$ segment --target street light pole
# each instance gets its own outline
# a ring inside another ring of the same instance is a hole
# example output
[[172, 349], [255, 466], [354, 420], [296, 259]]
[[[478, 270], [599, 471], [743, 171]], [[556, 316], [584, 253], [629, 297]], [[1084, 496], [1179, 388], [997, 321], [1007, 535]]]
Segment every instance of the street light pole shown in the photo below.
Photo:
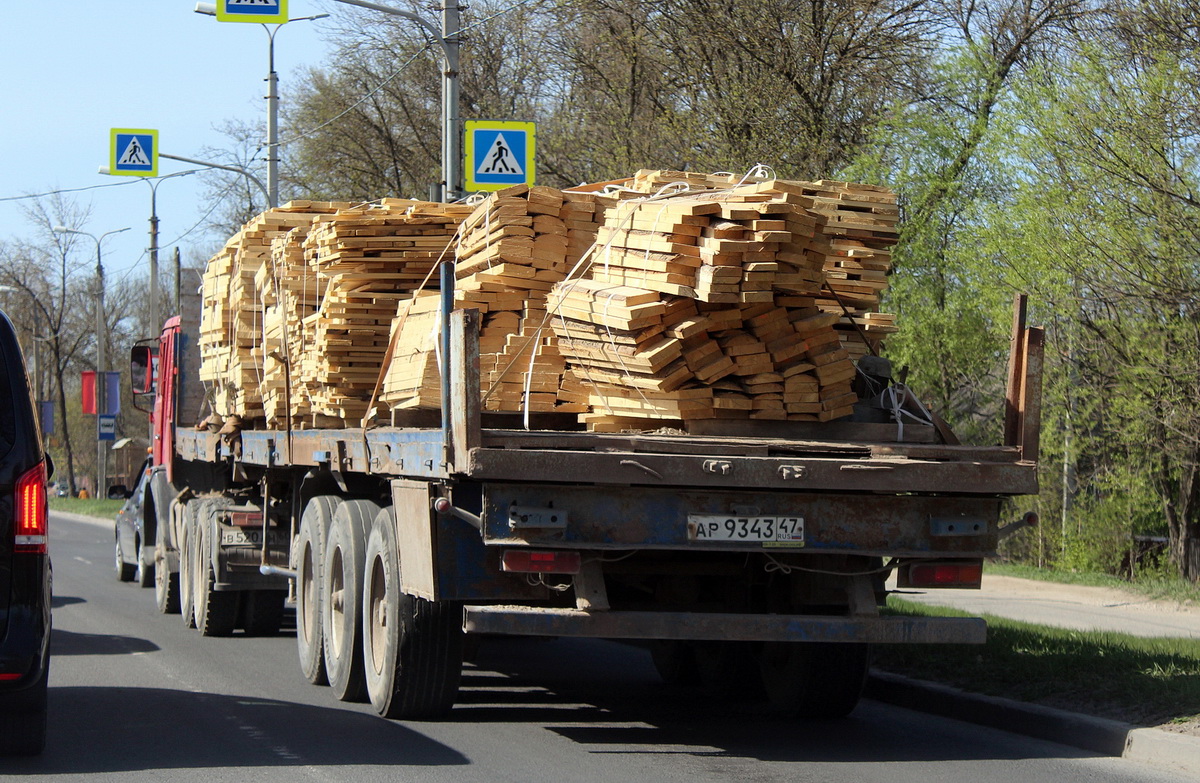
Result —
[[107, 370], [106, 340], [107, 334], [104, 306], [104, 272], [102, 263], [101, 244], [103, 239], [110, 235], [128, 231], [129, 227], [107, 232], [97, 237], [92, 233], [55, 225], [52, 230], [57, 233], [89, 236], [96, 244], [96, 303], [95, 322], [97, 346], [97, 367], [95, 381], [96, 385], [95, 392], [97, 411], [96, 433], [97, 437], [97, 461], [96, 496], [100, 497], [106, 479], [107, 469], [107, 448], [104, 441], [100, 438], [101, 433], [100, 429], [102, 412], [107, 410], [105, 374]]
[[[156, 206], [157, 187], [163, 181], [170, 178], [194, 174], [194, 171], [182, 171], [155, 178], [143, 178], [151, 190], [151, 202], [149, 238], [150, 242], [148, 251], [150, 271], [149, 278], [149, 321], [151, 330], [156, 334], [161, 328], [162, 324], [160, 312], [160, 285], [158, 259], [158, 236], [159, 222]], [[108, 166], [100, 166], [98, 170], [99, 174], [112, 175]]]
[[[274, 45], [276, 33], [286, 24], [299, 21], [309, 21], [328, 17], [328, 13], [308, 16], [291, 18], [282, 23], [271, 26], [265, 24], [261, 25], [268, 34], [268, 75], [266, 79], [268, 85], [267, 102], [267, 189], [268, 207], [278, 207], [279, 197], [279, 161], [278, 116], [279, 99], [278, 92], [278, 77], [275, 67]], [[200, 15], [216, 16], [217, 7], [210, 3], [201, 2], [196, 4], [194, 11]]]
[[443, 80], [443, 174], [444, 182], [443, 201], [450, 201], [462, 196], [462, 156], [459, 129], [460, 124], [459, 109], [459, 58], [460, 42], [458, 36], [461, 25], [459, 0], [442, 0], [442, 17], [443, 49], [445, 58]]

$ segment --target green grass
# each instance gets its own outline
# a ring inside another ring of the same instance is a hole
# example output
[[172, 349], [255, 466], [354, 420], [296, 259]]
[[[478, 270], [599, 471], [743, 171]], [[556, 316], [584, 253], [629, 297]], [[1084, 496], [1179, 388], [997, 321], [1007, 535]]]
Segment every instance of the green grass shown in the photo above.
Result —
[[67, 498], [52, 496], [49, 499], [49, 506], [51, 510], [85, 515], [102, 518], [114, 519], [116, 514], [124, 504], [124, 500], [92, 499]]
[[[968, 691], [1011, 698], [1144, 725], [1200, 720], [1200, 639], [1142, 638], [1117, 633], [1076, 631], [1015, 621], [988, 615], [988, 640], [985, 645], [877, 645], [873, 664], [880, 669], [916, 678], [948, 684]], [[947, 608], [922, 606], [891, 597], [886, 612], [916, 616], [965, 617], [970, 614]]]
[[1130, 581], [1109, 574], [1090, 572], [1078, 572], [1039, 568], [1027, 565], [989, 562], [985, 567], [985, 573], [1043, 581], [1120, 589], [1155, 599], [1172, 600], [1200, 605], [1200, 587], [1181, 578], [1148, 577]]

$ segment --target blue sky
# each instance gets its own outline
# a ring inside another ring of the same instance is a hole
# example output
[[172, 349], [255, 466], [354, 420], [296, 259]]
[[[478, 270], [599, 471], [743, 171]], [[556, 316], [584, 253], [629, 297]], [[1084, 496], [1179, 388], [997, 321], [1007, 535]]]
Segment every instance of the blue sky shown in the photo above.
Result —
[[[103, 240], [104, 263], [111, 279], [145, 277], [151, 189], [134, 177], [110, 177], [97, 173], [98, 166], [108, 164], [109, 128], [157, 128], [162, 152], [199, 159], [204, 148], [228, 148], [230, 141], [215, 129], [230, 118], [250, 123], [266, 118], [267, 32], [258, 24], [225, 23], [194, 13], [195, 0], [62, 0], [50, 3], [31, 0], [7, 0], [0, 22], [0, 69], [5, 75], [0, 112], [0, 149], [5, 150], [0, 185], [0, 240], [31, 239], [34, 234], [13, 196], [118, 183], [128, 184], [71, 194], [78, 203], [92, 206], [92, 216], [83, 229], [97, 235], [128, 226], [132, 229]], [[323, 35], [332, 19], [293, 23], [279, 31], [276, 40], [276, 64], [284, 102], [304, 66], [322, 66], [326, 51]], [[204, 216], [199, 177], [176, 177], [159, 185], [157, 204], [164, 261], [173, 242]], [[290, 0], [289, 15], [296, 17], [331, 11], [347, 16], [374, 12], [315, 0]], [[209, 250], [215, 238], [195, 232], [176, 243], [186, 259], [194, 249]], [[159, 175], [194, 167], [164, 159], [159, 165]]]

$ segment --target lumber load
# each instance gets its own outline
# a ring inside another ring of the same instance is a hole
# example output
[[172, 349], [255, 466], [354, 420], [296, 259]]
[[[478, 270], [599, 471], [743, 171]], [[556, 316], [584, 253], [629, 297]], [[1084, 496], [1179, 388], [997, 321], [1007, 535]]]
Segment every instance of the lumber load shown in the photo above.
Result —
[[356, 426], [366, 416], [387, 352], [392, 325], [401, 304], [420, 288], [437, 289], [438, 283], [435, 267], [440, 261], [451, 262], [460, 225], [473, 211], [468, 206], [385, 198], [370, 205], [340, 210], [333, 216], [315, 223], [303, 240], [303, 256], [316, 277], [322, 280], [323, 292], [318, 309], [307, 321], [312, 330], [312, 344], [292, 367], [293, 377], [310, 389], [309, 413], [314, 424]]
[[398, 310], [390, 324], [390, 333], [394, 342], [388, 369], [384, 376], [380, 398], [394, 410], [440, 407], [440, 372], [437, 359], [437, 344], [440, 332], [440, 296], [435, 291], [417, 291], [399, 304]]
[[[554, 284], [563, 280], [592, 244], [607, 200], [595, 194], [568, 194], [550, 187], [517, 185], [497, 191], [481, 201], [464, 221], [456, 248], [455, 277], [455, 308], [477, 308], [482, 314], [480, 341], [480, 378], [484, 410], [516, 412], [583, 411], [583, 404], [561, 402], [558, 397], [565, 367], [554, 333], [547, 327], [546, 296]], [[441, 404], [436, 395], [408, 398], [388, 392], [381, 399], [394, 407], [436, 408]], [[396, 378], [388, 389], [416, 390], [418, 386]], [[408, 371], [392, 363], [388, 375]], [[404, 329], [424, 328], [404, 325]]]
[[280, 332], [265, 333], [265, 317], [269, 304], [275, 304], [273, 291], [258, 285], [273, 254], [272, 243], [294, 229], [307, 226], [318, 216], [335, 211], [339, 205], [326, 202], [294, 201], [262, 213], [244, 225], [209, 262], [202, 277], [202, 308], [199, 344], [201, 360], [200, 377], [208, 386], [214, 413], [223, 417], [233, 415], [246, 419], [262, 418], [267, 355], [278, 352], [282, 344]]
[[[879, 211], [877, 235], [843, 238], [852, 220], [840, 221], [840, 206], [830, 193], [856, 195], [860, 188], [846, 183], [736, 182], [723, 175], [687, 176], [682, 172], [640, 172], [634, 183], [648, 191], [671, 182], [686, 182], [689, 188], [622, 200], [608, 210], [598, 236], [589, 279], [571, 279], [555, 285], [548, 297], [552, 324], [573, 385], [560, 392], [577, 401], [585, 388], [591, 411], [580, 418], [592, 429], [610, 429], [641, 418], [677, 422], [713, 418], [828, 421], [852, 414], [856, 396], [851, 388], [856, 372], [853, 359], [869, 351], [862, 334], [874, 339], [894, 329], [894, 321], [865, 309], [834, 312], [826, 305], [847, 291], [841, 257], [830, 254], [834, 242], [854, 242], [859, 249], [844, 258], [868, 259], [867, 247], [884, 253], [895, 234], [886, 190], [865, 188], [872, 206]], [[841, 329], [843, 319], [857, 316], [863, 323], [849, 322], [852, 332]], [[829, 231], [830, 215], [840, 222]]]
[[795, 234], [795, 221], [803, 221], [814, 230], [800, 258], [795, 253], [800, 247], [784, 249], [778, 260], [793, 266], [776, 273], [775, 290], [804, 294], [814, 293], [818, 308], [844, 317], [835, 325], [846, 349], [855, 359], [868, 353], [878, 353], [883, 336], [895, 332], [894, 316], [887, 316], [887, 324], [878, 319], [867, 329], [866, 314], [878, 312], [891, 268], [891, 248], [897, 240], [899, 212], [895, 193], [875, 185], [826, 180], [812, 182], [772, 179], [760, 180], [723, 174], [716, 175], [674, 171], [640, 171], [625, 184], [628, 188], [650, 195], [671, 182], [686, 183], [690, 191], [710, 190], [727, 201], [781, 201], [795, 206], [790, 228]]
[[[370, 204], [295, 202], [254, 218], [211, 259], [204, 277], [204, 316], [201, 333], [202, 377], [210, 386], [215, 412], [284, 427], [350, 426], [397, 411], [440, 408], [438, 264], [454, 263], [454, 307], [480, 310], [479, 354], [482, 409], [490, 412], [574, 412], [590, 429], [609, 430], [637, 422], [667, 426], [698, 419], [834, 420], [853, 412], [855, 362], [897, 329], [894, 317], [877, 311], [896, 234], [896, 197], [882, 188], [839, 182], [802, 182], [650, 170], [606, 189], [511, 186], [468, 206], [390, 199]], [[376, 411], [367, 410], [379, 385]]]
[[215, 412], [248, 420], [264, 419], [273, 426], [356, 426], [365, 414], [380, 373], [397, 304], [425, 283], [435, 288], [438, 280], [431, 274], [440, 259], [452, 258], [458, 226], [471, 213], [471, 207], [385, 198], [373, 204], [297, 202], [264, 213], [250, 222], [210, 261], [204, 276], [205, 313], [202, 323], [202, 379], [211, 384]]

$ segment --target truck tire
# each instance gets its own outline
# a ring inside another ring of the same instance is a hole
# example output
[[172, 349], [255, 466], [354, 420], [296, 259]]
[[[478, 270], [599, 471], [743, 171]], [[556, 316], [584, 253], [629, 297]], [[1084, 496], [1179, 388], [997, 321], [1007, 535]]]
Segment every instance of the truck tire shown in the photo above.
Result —
[[272, 636], [278, 634], [281, 627], [284, 614], [284, 604], [288, 592], [284, 590], [251, 590], [243, 593], [241, 597], [241, 615], [238, 623], [249, 636]]
[[195, 625], [203, 636], [228, 636], [234, 631], [238, 618], [239, 593], [235, 591], [216, 591], [215, 586], [216, 581], [215, 566], [212, 559], [212, 541], [217, 531], [208, 508], [204, 508], [195, 526], [197, 558], [194, 576], [194, 599]]
[[136, 566], [126, 563], [123, 556], [119, 533], [115, 537], [115, 570], [118, 580], [122, 582], [129, 582], [134, 580]]
[[194, 598], [194, 576], [196, 564], [196, 520], [204, 500], [191, 500], [185, 504], [181, 534], [179, 583], [180, 597], [180, 609], [185, 628], [195, 628]]
[[794, 642], [794, 643], [764, 643], [759, 656], [762, 679], [770, 701], [784, 716], [815, 719], [843, 718], [852, 712], [860, 698], [868, 675], [871, 645], [864, 643], [838, 643]]
[[172, 573], [169, 567], [169, 559], [164, 539], [161, 535], [156, 543], [155, 550], [154, 581], [156, 605], [159, 612], [165, 614], [175, 614], [181, 612], [180, 599], [180, 576], [178, 572]]
[[295, 550], [297, 647], [302, 671], [310, 683], [324, 686], [328, 681], [324, 662], [322, 622], [322, 577], [326, 535], [336, 508], [343, 502], [340, 497], [327, 495], [312, 497], [304, 508]]
[[324, 661], [330, 687], [339, 700], [346, 701], [365, 701], [366, 692], [363, 674], [361, 609], [363, 592], [363, 575], [367, 532], [380, 509], [379, 505], [369, 500], [347, 500], [334, 511], [327, 538], [322, 572], [323, 582], [322, 628], [324, 633]]
[[455, 603], [430, 601], [401, 592], [394, 509], [388, 507], [379, 512], [373, 521], [367, 542], [364, 574], [363, 627], [363, 657], [368, 696], [377, 713], [384, 717], [414, 719], [438, 717], [448, 712], [456, 701], [463, 661], [462, 607]]

